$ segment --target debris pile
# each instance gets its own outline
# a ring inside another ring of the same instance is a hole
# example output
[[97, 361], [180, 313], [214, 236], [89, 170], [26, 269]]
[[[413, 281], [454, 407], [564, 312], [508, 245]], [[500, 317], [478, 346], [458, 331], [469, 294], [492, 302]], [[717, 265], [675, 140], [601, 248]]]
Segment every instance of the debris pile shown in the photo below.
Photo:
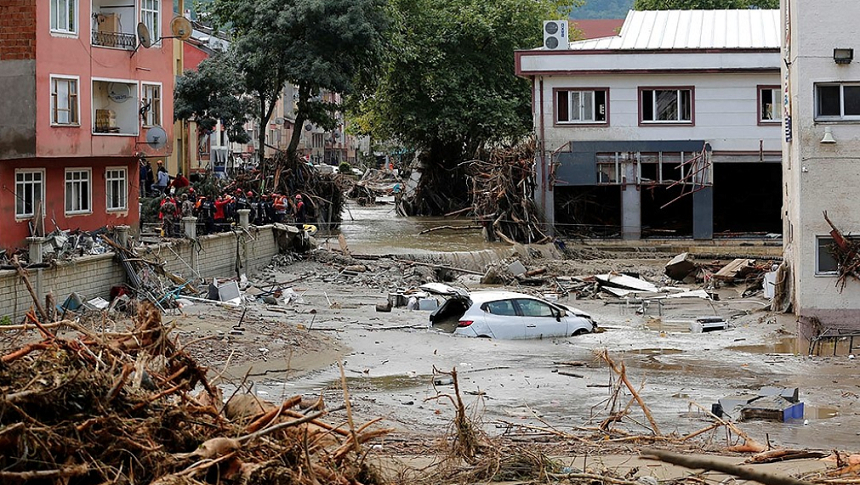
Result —
[[[186, 353], [184, 346], [169, 338], [169, 329], [162, 324], [159, 310], [144, 302], [132, 328], [125, 332], [96, 331], [69, 320], [45, 325], [31, 314], [31, 324], [6, 327], [5, 332], [39, 329], [41, 340], [14, 347], [5, 344], [0, 360], [0, 477], [3, 483], [26, 482], [54, 484], [117, 483], [196, 484], [209, 483], [380, 483], [378, 475], [364, 460], [362, 444], [389, 431], [369, 428], [376, 421], [357, 427], [352, 424], [348, 393], [344, 390], [348, 427], [330, 425], [320, 419], [329, 412], [320, 399], [304, 413], [291, 409], [301, 404], [301, 396], [291, 397], [279, 405], [240, 406], [240, 402], [258, 402], [252, 395], [236, 395], [224, 406], [219, 390], [208, 382], [205, 370]], [[56, 332], [69, 328], [78, 334], [71, 338], [61, 338]]]
[[550, 237], [541, 230], [543, 222], [533, 201], [536, 184], [534, 168], [535, 139], [511, 148], [499, 148], [490, 152], [486, 160], [473, 160], [468, 163], [467, 168], [472, 194], [472, 210], [475, 220], [486, 227], [488, 239], [493, 240], [497, 238], [509, 243], [531, 243], [540, 244], [550, 241]]
[[347, 188], [345, 178], [334, 174], [324, 174], [302, 160], [296, 159], [290, 160], [285, 152], [277, 152], [272, 161], [275, 167], [272, 186], [275, 191], [280, 193], [293, 194], [299, 192], [306, 195], [305, 202], [308, 206], [309, 220], [314, 220], [330, 230], [338, 228], [341, 222], [346, 200], [344, 194]]

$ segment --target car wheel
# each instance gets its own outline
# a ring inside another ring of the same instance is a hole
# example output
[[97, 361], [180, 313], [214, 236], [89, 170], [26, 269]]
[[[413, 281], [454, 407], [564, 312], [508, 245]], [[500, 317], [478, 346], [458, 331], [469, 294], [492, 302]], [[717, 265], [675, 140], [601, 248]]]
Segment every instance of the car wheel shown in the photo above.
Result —
[[582, 335], [587, 333], [589, 332], [585, 329], [578, 329], [571, 335], [575, 337], [576, 336]]

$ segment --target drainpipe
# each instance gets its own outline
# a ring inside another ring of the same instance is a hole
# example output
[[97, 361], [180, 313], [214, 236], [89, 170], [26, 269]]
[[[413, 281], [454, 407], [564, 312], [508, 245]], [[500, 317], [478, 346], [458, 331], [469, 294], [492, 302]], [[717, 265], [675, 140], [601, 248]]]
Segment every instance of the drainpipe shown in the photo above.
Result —
[[545, 134], [544, 80], [541, 75], [538, 83], [539, 93], [539, 103], [538, 107], [540, 128], [539, 140], [537, 145], [540, 152], [540, 178], [539, 182], [540, 192], [540, 206], [547, 223], [547, 235], [554, 236], [554, 210], [549, 207], [548, 192], [552, 189], [549, 187], [548, 166], [546, 157]]

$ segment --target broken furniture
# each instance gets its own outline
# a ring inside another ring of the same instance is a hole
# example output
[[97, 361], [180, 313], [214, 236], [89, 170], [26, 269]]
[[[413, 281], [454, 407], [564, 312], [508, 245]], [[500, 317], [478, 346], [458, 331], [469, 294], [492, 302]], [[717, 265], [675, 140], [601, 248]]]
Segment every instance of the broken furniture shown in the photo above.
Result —
[[712, 413], [721, 418], [727, 417], [738, 421], [755, 419], [786, 422], [793, 419], [802, 419], [804, 414], [804, 404], [799, 401], [799, 390], [795, 388], [786, 388], [764, 387], [756, 395], [750, 394], [724, 397], [712, 406]]

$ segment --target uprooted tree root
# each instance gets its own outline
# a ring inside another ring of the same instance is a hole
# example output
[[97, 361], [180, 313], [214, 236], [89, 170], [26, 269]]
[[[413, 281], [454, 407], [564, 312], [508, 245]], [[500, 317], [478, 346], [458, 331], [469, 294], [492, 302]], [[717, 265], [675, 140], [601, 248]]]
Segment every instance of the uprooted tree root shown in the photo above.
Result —
[[288, 399], [283, 405], [246, 416], [248, 422], [226, 418], [218, 389], [208, 385], [206, 369], [196, 364], [176, 342], [169, 340], [159, 312], [149, 303], [142, 305], [133, 330], [122, 333], [97, 333], [72, 321], [60, 322], [79, 333], [74, 339], [61, 338], [51, 333], [57, 326], [46, 327], [33, 318], [43, 339], [12, 349], [4, 348], [0, 357], [0, 483], [64, 484], [69, 485], [99, 483], [131, 484], [135, 483], [176, 484], [231, 483], [257, 484], [382, 483], [377, 472], [369, 466], [355, 445], [389, 431], [368, 429], [375, 421], [350, 431], [323, 423], [324, 409], [306, 415], [289, 409], [301, 400], [298, 396]]

